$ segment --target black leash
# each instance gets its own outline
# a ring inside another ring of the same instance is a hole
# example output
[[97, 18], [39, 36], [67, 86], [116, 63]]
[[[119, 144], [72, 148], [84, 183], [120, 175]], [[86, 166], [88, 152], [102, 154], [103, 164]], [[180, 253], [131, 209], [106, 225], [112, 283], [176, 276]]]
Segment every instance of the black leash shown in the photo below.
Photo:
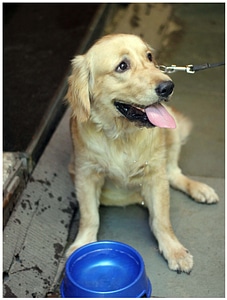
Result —
[[210, 64], [208, 63], [200, 65], [196, 65], [192, 67], [192, 71], [196, 72], [197, 71], [204, 70], [209, 68], [213, 68], [225, 65], [224, 61], [223, 63], [216, 63]]
[[199, 65], [187, 65], [184, 67], [180, 67], [175, 65], [167, 66], [169, 67], [162, 65], [157, 65], [156, 67], [162, 71], [164, 73], [173, 73], [177, 71], [184, 71], [187, 73], [193, 74], [198, 71], [207, 69], [212, 68], [213, 68], [225, 65], [225, 63], [223, 62], [219, 63], [215, 63], [211, 64], [207, 63]]

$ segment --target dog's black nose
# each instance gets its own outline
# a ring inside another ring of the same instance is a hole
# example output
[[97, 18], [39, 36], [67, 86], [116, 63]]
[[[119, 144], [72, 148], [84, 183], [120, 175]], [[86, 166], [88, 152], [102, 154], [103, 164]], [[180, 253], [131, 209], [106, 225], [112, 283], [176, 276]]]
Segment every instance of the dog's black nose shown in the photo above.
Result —
[[171, 81], [165, 81], [161, 82], [155, 90], [157, 95], [161, 97], [166, 98], [173, 92], [174, 87], [174, 83]]

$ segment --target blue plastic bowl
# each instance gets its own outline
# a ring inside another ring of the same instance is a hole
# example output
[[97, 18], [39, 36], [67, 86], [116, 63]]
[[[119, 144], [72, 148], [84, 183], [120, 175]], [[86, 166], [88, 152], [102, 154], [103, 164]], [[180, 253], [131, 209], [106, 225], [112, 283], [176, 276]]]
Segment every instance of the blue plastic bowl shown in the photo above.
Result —
[[115, 298], [119, 297], [123, 298], [134, 297], [132, 298], [151, 297], [152, 288], [151, 284], [146, 274], [143, 260], [140, 254], [132, 247], [123, 243], [112, 241], [101, 241], [99, 242], [91, 243], [84, 246], [75, 251], [68, 259], [65, 266], [65, 275], [60, 288], [61, 296], [65, 298], [96, 298], [107, 297]]

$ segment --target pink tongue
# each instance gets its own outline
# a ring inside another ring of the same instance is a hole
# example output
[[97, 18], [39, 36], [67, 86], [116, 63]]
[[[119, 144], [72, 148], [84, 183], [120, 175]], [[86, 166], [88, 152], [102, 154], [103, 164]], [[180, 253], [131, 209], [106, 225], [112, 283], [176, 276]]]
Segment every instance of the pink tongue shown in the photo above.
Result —
[[150, 106], [145, 109], [146, 114], [150, 122], [154, 125], [158, 127], [165, 128], [176, 128], [176, 124], [175, 121], [171, 115], [167, 112], [166, 108], [159, 103], [157, 103], [155, 104]]

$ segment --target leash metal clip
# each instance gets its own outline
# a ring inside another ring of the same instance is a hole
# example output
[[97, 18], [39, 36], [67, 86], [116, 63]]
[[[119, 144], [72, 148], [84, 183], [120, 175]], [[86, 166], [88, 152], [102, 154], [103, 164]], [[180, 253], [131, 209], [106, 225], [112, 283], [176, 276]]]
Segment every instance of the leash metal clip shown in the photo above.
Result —
[[191, 73], [192, 74], [196, 72], [193, 69], [193, 65], [187, 65], [186, 67], [182, 67], [174, 65], [168, 66], [168, 67], [164, 65], [158, 65], [157, 67], [161, 72], [166, 73], [174, 73], [178, 71], [183, 71], [187, 73]]
[[166, 73], [174, 73], [177, 71], [183, 71], [187, 73], [193, 74], [198, 71], [203, 70], [210, 68], [213, 68], [225, 65], [225, 63], [223, 62], [219, 63], [211, 63], [213, 64], [208, 63], [200, 65], [195, 65], [189, 64], [191, 65], [186, 65], [185, 67], [181, 67], [174, 65], [168, 66], [168, 67], [164, 65], [158, 65], [156, 66], [161, 72]]

